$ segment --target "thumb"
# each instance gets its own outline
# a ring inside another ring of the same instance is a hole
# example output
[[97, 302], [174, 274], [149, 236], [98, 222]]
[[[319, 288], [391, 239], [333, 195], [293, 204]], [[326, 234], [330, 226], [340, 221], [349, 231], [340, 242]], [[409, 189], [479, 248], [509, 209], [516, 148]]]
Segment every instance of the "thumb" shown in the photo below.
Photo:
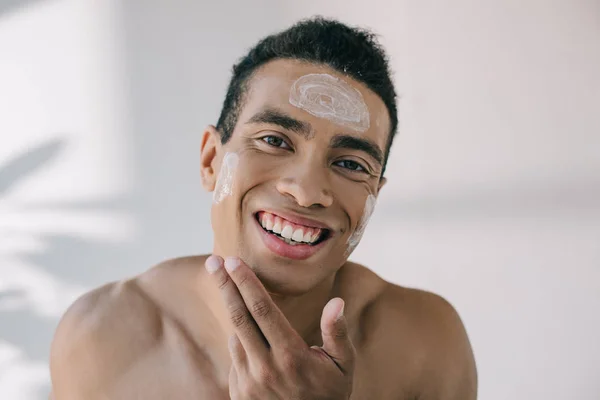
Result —
[[354, 367], [355, 349], [348, 334], [347, 320], [343, 314], [345, 303], [341, 298], [334, 298], [329, 301], [324, 308], [321, 320], [321, 327], [323, 343], [322, 348], [333, 360], [344, 373], [352, 371]]

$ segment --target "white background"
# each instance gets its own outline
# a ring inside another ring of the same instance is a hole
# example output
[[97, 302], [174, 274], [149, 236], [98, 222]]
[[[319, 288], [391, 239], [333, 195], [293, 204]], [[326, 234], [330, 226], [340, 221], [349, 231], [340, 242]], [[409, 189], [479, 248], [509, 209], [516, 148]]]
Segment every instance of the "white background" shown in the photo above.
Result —
[[285, 28], [302, 17], [320, 14], [376, 30], [390, 55], [398, 91], [400, 126], [388, 166], [388, 181], [362, 243], [353, 256], [392, 282], [438, 292], [454, 304], [465, 322], [478, 363], [481, 399], [600, 399], [600, 3], [596, 0], [446, 1], [307, 1], [286, 3], [274, 0], [248, 2], [40, 0], [0, 0], [0, 400], [46, 399], [49, 390], [48, 351], [57, 319], [79, 294], [103, 283], [137, 274], [165, 258], [208, 252], [213, 247], [208, 212], [211, 197], [199, 185], [198, 148], [203, 127], [217, 120], [232, 64], [262, 36]]

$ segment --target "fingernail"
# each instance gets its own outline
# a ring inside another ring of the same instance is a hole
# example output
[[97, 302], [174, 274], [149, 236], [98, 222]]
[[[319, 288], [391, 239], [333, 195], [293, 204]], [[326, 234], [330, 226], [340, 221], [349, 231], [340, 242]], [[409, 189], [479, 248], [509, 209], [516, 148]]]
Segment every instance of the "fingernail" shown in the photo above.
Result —
[[212, 274], [213, 273], [217, 271], [220, 267], [220, 262], [216, 256], [210, 255], [205, 262], [205, 267], [208, 272]]
[[338, 319], [338, 320], [342, 318], [344, 314], [345, 303], [342, 299], [342, 306], [338, 314], [336, 319]]
[[240, 262], [238, 258], [234, 257], [229, 257], [225, 259], [225, 267], [228, 272], [233, 272], [240, 264]]

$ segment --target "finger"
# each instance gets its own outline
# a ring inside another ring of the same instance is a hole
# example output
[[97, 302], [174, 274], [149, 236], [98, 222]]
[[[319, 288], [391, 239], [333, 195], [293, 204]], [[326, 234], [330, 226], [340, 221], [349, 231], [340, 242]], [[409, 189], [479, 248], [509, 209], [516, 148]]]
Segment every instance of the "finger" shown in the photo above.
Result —
[[223, 259], [218, 256], [211, 255], [205, 262], [205, 266], [212, 278], [219, 288], [226, 307], [229, 312], [229, 316], [235, 332], [248, 356], [255, 357], [262, 359], [268, 355], [268, 345], [258, 326], [257, 326], [242, 297], [235, 284], [227, 272], [223, 267]]
[[276, 348], [293, 343], [294, 346], [306, 345], [274, 302], [269, 294], [254, 272], [240, 259], [234, 257], [225, 259], [225, 266], [231, 278], [235, 283], [248, 309], [252, 315], [254, 320], [271, 347]]
[[321, 320], [321, 327], [323, 343], [323, 349], [333, 360], [344, 373], [351, 373], [354, 367], [355, 353], [355, 348], [349, 336], [346, 318], [343, 313], [345, 304], [341, 298], [334, 298], [328, 302], [324, 308]]
[[247, 363], [247, 357], [244, 348], [237, 335], [234, 333], [229, 337], [228, 344], [228, 348], [232, 362], [232, 368], [235, 368], [236, 372], [246, 367]]
[[237, 369], [232, 365], [230, 369], [229, 378], [229, 395], [231, 400], [237, 400], [241, 399], [240, 392], [238, 386], [238, 384], [239, 378]]

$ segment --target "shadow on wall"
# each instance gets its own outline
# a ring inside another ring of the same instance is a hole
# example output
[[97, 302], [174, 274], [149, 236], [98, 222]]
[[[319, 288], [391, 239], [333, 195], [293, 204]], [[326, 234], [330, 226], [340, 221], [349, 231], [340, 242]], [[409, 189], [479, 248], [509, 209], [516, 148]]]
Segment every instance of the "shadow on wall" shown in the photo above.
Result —
[[[65, 217], [77, 221], [77, 216], [122, 214], [131, 207], [126, 198], [107, 201], [69, 202], [49, 203], [42, 199], [24, 202], [10, 197], [11, 191], [24, 182], [32, 179], [59, 156], [67, 144], [65, 139], [53, 139], [22, 154], [0, 167], [0, 240], [10, 244], [0, 250], [0, 342], [19, 349], [21, 361], [27, 365], [35, 364], [47, 366], [51, 340], [62, 312], [79, 294], [91, 288], [114, 279], [120, 275], [124, 264], [130, 262], [134, 245], [90, 239], [85, 235], [80, 235], [75, 226], [65, 233], [63, 229], [54, 233], [46, 227], [42, 229], [36, 224], [38, 217], [43, 214], [46, 220], [50, 217], [58, 226]], [[49, 391], [49, 383], [40, 384], [38, 398], [47, 398]], [[0, 376], [7, 372], [14, 363], [10, 360], [7, 365], [0, 369]], [[32, 247], [20, 245], [30, 242], [40, 244]], [[83, 219], [81, 226], [83, 230], [90, 220]], [[48, 309], [48, 302], [56, 304]]]
[[41, 0], [0, 0], [0, 15], [4, 15], [21, 8], [33, 5], [37, 3], [41, 2]]
[[[20, 308], [5, 310], [3, 306], [7, 304], [23, 303], [27, 296], [25, 289], [8, 289], [0, 291], [0, 338], [19, 347], [30, 359], [44, 359], [47, 350], [44, 344], [30, 336], [50, 336], [53, 329], [54, 321], [38, 316], [34, 310]], [[54, 140], [31, 151], [9, 162], [0, 169], [0, 200], [4, 199], [12, 187], [31, 176], [40, 168], [52, 160], [64, 146], [64, 141]], [[12, 232], [6, 231], [1, 234], [7, 238]], [[2, 280], [11, 278], [8, 276], [3, 276]]]

